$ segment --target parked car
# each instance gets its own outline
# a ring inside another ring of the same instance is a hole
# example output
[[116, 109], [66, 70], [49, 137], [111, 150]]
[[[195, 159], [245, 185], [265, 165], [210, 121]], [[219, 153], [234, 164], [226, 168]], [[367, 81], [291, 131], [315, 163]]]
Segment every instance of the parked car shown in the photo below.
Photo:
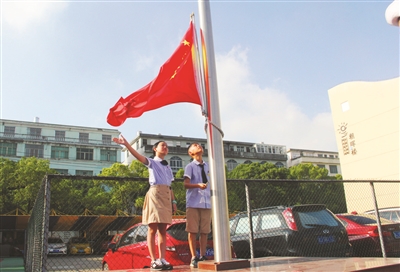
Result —
[[[352, 249], [348, 239], [346, 229], [337, 217], [323, 205], [297, 205], [288, 207], [282, 206], [269, 207], [253, 210], [252, 213], [253, 235], [254, 239], [253, 247], [254, 251], [254, 257], [273, 256], [314, 256], [343, 257], [352, 255]], [[250, 258], [250, 251], [249, 234], [250, 230], [247, 212], [242, 212], [230, 218], [231, 239], [237, 258]]]
[[[400, 223], [400, 207], [392, 207], [388, 208], [384, 208], [378, 209], [379, 213], [379, 216], [388, 220], [394, 221], [395, 222]], [[369, 211], [365, 211], [364, 214], [374, 214], [375, 216], [375, 210], [367, 210]]]
[[[139, 223], [130, 228], [122, 234], [121, 238], [116, 242], [111, 242], [109, 245], [109, 249], [102, 259], [102, 270], [116, 270], [142, 268], [149, 268], [151, 260], [147, 244], [147, 238], [148, 226], [141, 223]], [[171, 224], [167, 226], [166, 245], [166, 260], [174, 266], [190, 264], [191, 256], [188, 243], [188, 235], [185, 230], [186, 226], [186, 219], [173, 219]], [[214, 259], [214, 252], [211, 232], [210, 232], [206, 253], [206, 257], [211, 260]], [[156, 250], [158, 253], [158, 248]]]
[[[381, 248], [376, 217], [375, 215], [365, 214], [338, 214], [337, 216], [344, 224], [347, 230], [350, 242], [353, 246], [354, 251], [354, 255], [364, 257], [373, 256], [382, 257], [382, 253]], [[400, 256], [400, 223], [396, 223], [387, 219], [381, 218], [381, 223], [383, 239], [387, 256]]]
[[98, 254], [101, 253], [105, 253], [108, 249], [108, 245], [111, 241], [113, 239], [114, 235], [106, 235], [104, 236], [100, 236], [91, 243], [94, 251], [94, 253]]
[[67, 253], [67, 245], [61, 238], [57, 237], [49, 237], [48, 239], [48, 243], [47, 254], [50, 255], [66, 255]]
[[117, 243], [120, 239], [122, 237], [123, 233], [119, 233], [115, 234], [110, 242], [111, 243]]
[[87, 238], [83, 237], [71, 237], [67, 244], [69, 254], [84, 254], [88, 255], [93, 253], [93, 250]]

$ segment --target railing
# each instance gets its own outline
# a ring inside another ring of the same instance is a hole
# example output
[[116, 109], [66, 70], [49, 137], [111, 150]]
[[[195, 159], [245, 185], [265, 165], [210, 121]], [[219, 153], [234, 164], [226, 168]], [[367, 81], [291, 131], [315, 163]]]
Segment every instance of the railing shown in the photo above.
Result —
[[23, 141], [27, 141], [45, 143], [60, 143], [78, 145], [91, 145], [109, 147], [119, 147], [119, 144], [112, 141], [97, 140], [89, 139], [83, 139], [67, 137], [53, 136], [43, 136], [24, 134], [16, 134], [18, 133], [12, 134], [8, 133], [0, 132], [0, 139], [6, 139], [20, 142]]
[[[82, 270], [89, 271], [96, 271], [101, 269], [101, 260], [105, 253], [100, 245], [103, 241], [104, 234], [112, 234], [126, 229], [141, 221], [141, 204], [149, 187], [147, 178], [65, 176], [61, 175], [47, 175], [44, 180], [29, 221], [29, 226], [26, 232], [28, 244], [26, 251], [27, 269], [31, 265], [41, 265], [32, 261], [33, 257], [43, 261], [43, 271], [56, 271], [58, 267], [67, 267], [72, 271]], [[242, 212], [252, 219], [252, 212], [257, 209], [276, 206], [284, 206], [288, 207], [300, 204], [322, 204], [334, 214], [351, 212], [354, 205], [374, 207], [378, 216], [379, 203], [386, 201], [390, 198], [394, 200], [399, 199], [398, 190], [396, 195], [394, 188], [399, 189], [400, 181], [308, 180], [227, 180], [228, 209], [232, 216]], [[48, 248], [47, 237], [54, 235], [63, 235], [64, 242], [68, 242], [69, 238], [66, 234], [73, 233], [77, 236], [85, 236], [90, 243], [92, 251], [84, 257], [80, 258], [68, 249], [65, 258], [46, 258], [44, 250]], [[260, 240], [260, 235], [252, 232], [257, 226], [252, 224], [253, 220], [248, 220], [247, 225], [242, 225], [241, 233], [248, 233], [242, 242], [234, 246], [235, 252], [248, 252], [248, 258], [267, 256], [272, 250], [261, 250], [267, 248], [267, 244], [260, 245], [255, 242]], [[368, 256], [372, 252], [382, 257], [386, 257], [388, 246], [383, 238], [382, 225], [378, 224], [379, 232], [377, 237], [379, 241], [373, 245], [363, 246], [356, 256]], [[186, 208], [185, 197], [185, 189], [181, 180], [175, 180], [172, 185], [175, 196], [178, 201], [178, 218], [184, 218]], [[144, 267], [149, 266], [148, 259], [135, 256], [135, 264]], [[374, 186], [379, 186], [388, 190], [377, 197]], [[265, 220], [264, 225], [273, 229], [276, 222]], [[50, 208], [58, 212], [61, 216], [50, 216]], [[319, 254], [310, 244], [308, 249], [311, 254]], [[400, 236], [400, 227], [391, 234]], [[126, 213], [122, 216], [115, 212], [122, 210]], [[91, 197], [89, 191], [99, 192]], [[336, 253], [330, 256], [328, 251], [327, 257], [337, 257]], [[283, 257], [284, 253], [272, 253]], [[122, 256], [130, 257], [129, 253]], [[323, 242], [333, 242], [328, 239]]]
[[[243, 159], [247, 159], [268, 160], [285, 161], [286, 163], [287, 155], [285, 154], [276, 154], [264, 153], [250, 152], [232, 151], [224, 150], [224, 153], [225, 157]], [[170, 146], [169, 149], [169, 153], [170, 155], [177, 154], [187, 154], [187, 148], [185, 147], [178, 147]], [[153, 149], [152, 145], [146, 145], [145, 148], [145, 152], [148, 153], [152, 153]], [[203, 157], [207, 157], [208, 153], [207, 149], [205, 149], [204, 152]]]

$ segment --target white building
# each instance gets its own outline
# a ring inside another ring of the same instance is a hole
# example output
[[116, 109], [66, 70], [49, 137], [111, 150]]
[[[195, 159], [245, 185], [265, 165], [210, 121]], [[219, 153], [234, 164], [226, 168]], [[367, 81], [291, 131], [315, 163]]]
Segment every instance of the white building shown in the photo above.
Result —
[[328, 176], [336, 176], [337, 174], [341, 174], [341, 170], [339, 157], [338, 152], [324, 151], [311, 150], [301, 149], [294, 149], [292, 148], [287, 151], [288, 162], [287, 160], [287, 166], [289, 167], [304, 163], [310, 163], [321, 168], [326, 168], [329, 172]]
[[84, 127], [65, 125], [42, 123], [36, 117], [34, 122], [17, 121], [0, 119], [0, 156], [14, 161], [18, 161], [23, 157], [36, 157], [46, 159], [50, 161], [50, 168], [57, 170], [60, 174], [81, 175], [98, 175], [105, 168], [110, 167], [113, 163], [121, 161], [121, 147], [112, 141], [112, 137], [118, 137], [120, 133], [118, 130], [111, 129]]
[[[279, 167], [287, 167], [286, 163], [287, 159], [286, 150], [286, 146], [282, 145], [275, 145], [260, 143], [229, 141], [223, 140], [225, 163], [227, 166], [228, 171], [230, 171], [240, 164], [256, 162], [265, 163], [267, 162], [272, 163]], [[178, 136], [172, 136], [157, 134], [146, 134], [139, 131], [136, 138], [130, 142], [131, 146], [141, 154], [147, 157], [152, 156], [152, 147], [154, 143], [161, 140], [166, 142], [169, 148], [169, 152], [165, 159], [166, 159], [174, 172], [184, 168], [191, 161], [191, 157], [188, 154], [187, 148], [191, 143], [196, 142], [202, 145], [205, 152], [203, 155], [206, 159], [208, 155], [207, 139]], [[129, 152], [125, 152], [123, 164], [129, 165], [135, 159]]]

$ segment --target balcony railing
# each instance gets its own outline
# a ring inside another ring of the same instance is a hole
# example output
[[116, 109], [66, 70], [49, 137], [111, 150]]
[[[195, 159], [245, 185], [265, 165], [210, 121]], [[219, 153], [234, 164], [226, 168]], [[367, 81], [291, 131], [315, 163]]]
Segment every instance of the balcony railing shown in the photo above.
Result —
[[[225, 157], [243, 159], [247, 159], [251, 160], [252, 159], [263, 160], [284, 161], [286, 161], [288, 155], [284, 154], [274, 154], [264, 153], [248, 152], [230, 151], [224, 150], [224, 153]], [[187, 148], [185, 147], [169, 147], [169, 153], [170, 155], [175, 154], [187, 154]], [[153, 152], [152, 145], [146, 145], [145, 148], [145, 152], [147, 153], [151, 153]], [[208, 156], [208, 154], [207, 150], [204, 150], [204, 152], [203, 156]]]
[[15, 134], [0, 132], [0, 139], [4, 139], [11, 140], [19, 142], [24, 141], [36, 142], [41, 143], [60, 143], [78, 145], [89, 145], [109, 147], [118, 147], [120, 146], [112, 141], [85, 139], [84, 140], [77, 138], [66, 137], [54, 136], [42, 136], [26, 134], [19, 134], [15, 133]]

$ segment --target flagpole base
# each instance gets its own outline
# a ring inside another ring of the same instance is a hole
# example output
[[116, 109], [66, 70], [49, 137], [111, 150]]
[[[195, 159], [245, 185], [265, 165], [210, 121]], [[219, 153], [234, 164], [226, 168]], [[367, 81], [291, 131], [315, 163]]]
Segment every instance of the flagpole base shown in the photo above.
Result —
[[198, 267], [199, 269], [216, 271], [231, 270], [245, 268], [249, 268], [250, 266], [250, 261], [246, 259], [231, 259], [233, 260], [218, 262], [213, 261], [215, 260], [210, 260], [198, 262]]

